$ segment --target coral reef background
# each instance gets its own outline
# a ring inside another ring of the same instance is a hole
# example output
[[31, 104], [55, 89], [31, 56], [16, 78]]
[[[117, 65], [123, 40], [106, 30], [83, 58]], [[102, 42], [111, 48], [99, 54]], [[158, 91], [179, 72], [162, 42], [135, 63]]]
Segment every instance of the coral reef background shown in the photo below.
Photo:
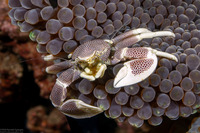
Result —
[[[36, 51], [44, 52], [48, 51], [42, 51], [44, 45], [33, 43], [29, 40], [27, 33], [19, 32], [19, 29], [11, 24], [7, 14], [10, 9], [8, 8], [6, 0], [2, 0], [0, 3], [0, 84], [0, 112], [1, 121], [0, 128], [23, 128], [25, 132], [72, 132], [75, 128], [80, 127], [87, 131], [91, 129], [84, 124], [85, 123], [96, 128], [93, 132], [103, 132], [100, 127], [107, 128], [107, 132], [127, 133], [142, 132], [185, 132], [189, 130], [191, 122], [194, 117], [198, 117], [198, 113], [187, 118], [180, 118], [177, 120], [169, 120], [167, 117], [163, 116], [163, 123], [156, 127], [152, 127], [146, 121], [141, 128], [137, 129], [129, 125], [128, 122], [122, 123], [111, 120], [105, 118], [102, 114], [89, 120], [83, 120], [79, 121], [69, 118], [68, 121], [64, 115], [54, 109], [48, 98], [56, 77], [45, 73], [45, 67], [51, 64], [43, 61], [40, 54]], [[151, 2], [148, 0], [136, 0], [135, 4], [129, 8], [134, 11], [133, 23], [131, 23], [125, 29], [127, 30], [131, 28], [147, 27], [153, 30], [156, 28], [168, 30], [173, 30], [176, 34], [176, 39], [168, 38], [163, 39], [159, 38], [148, 41], [149, 40], [142, 41], [134, 46], [145, 46], [149, 44], [154, 48], [159, 48], [170, 53], [177, 52], [180, 57], [183, 64], [185, 63], [186, 55], [195, 54], [194, 58], [199, 59], [199, 33], [200, 28], [199, 24], [200, 0], [185, 0], [184, 2], [181, 0], [172, 0], [170, 4], [167, 0], [155, 0]], [[77, 42], [83, 43], [85, 41], [103, 36], [103, 38], [107, 38], [112, 32], [126, 22], [129, 17], [131, 12], [126, 12], [126, 15], [122, 15], [125, 11], [123, 3], [116, 5], [121, 6], [120, 11], [113, 12], [112, 21], [101, 16], [105, 16], [101, 10], [106, 10], [103, 3], [108, 0], [101, 0], [104, 2], [99, 2], [100, 6], [95, 8], [91, 8], [89, 17], [95, 11], [100, 16], [87, 22], [88, 23], [94, 23], [93, 27], [86, 27], [84, 31], [82, 25], [75, 24], [75, 20], [70, 24], [80, 31], [75, 34], [73, 29], [67, 29], [66, 32], [73, 33], [72, 38], [75, 38], [75, 47]], [[150, 86], [158, 87], [162, 79], [154, 80], [157, 76], [163, 79], [169, 74], [169, 70], [176, 65], [172, 62], [166, 62], [165, 60], [161, 60], [158, 72], [152, 76]], [[180, 77], [182, 78], [178, 81], [172, 77], [170, 80], [176, 84], [180, 83], [184, 74], [184, 64], [179, 69], [175, 71], [174, 76]], [[189, 61], [186, 63], [190, 66], [189, 71], [198, 69], [193, 67], [200, 66]], [[68, 47], [67, 42], [63, 50], [67, 53], [75, 48]], [[166, 19], [163, 19], [167, 12], [171, 12], [172, 15]], [[198, 85], [193, 91], [195, 94], [199, 95]], [[102, 27], [95, 25], [95, 23], [106, 23]], [[48, 53], [60, 52], [49, 49]], [[84, 17], [76, 17], [79, 19], [84, 21]], [[64, 40], [72, 39], [61, 36]], [[124, 0], [126, 2], [130, 4], [131, 0]], [[84, 33], [91, 34], [83, 37]], [[113, 4], [111, 4], [110, 9], [114, 8]], [[194, 18], [193, 14], [197, 15], [196, 19]], [[112, 2], [119, 2], [116, 0], [112, 0]], [[178, 46], [174, 48], [173, 43]], [[174, 96], [174, 101], [176, 101], [176, 96]], [[11, 121], [6, 122], [7, 118]], [[99, 120], [99, 124], [95, 122]], [[69, 127], [68, 123], [72, 123]], [[66, 20], [58, 20], [61, 21], [68, 21]], [[190, 80], [185, 79], [190, 83]], [[110, 28], [112, 30], [106, 30]], [[168, 66], [170, 63], [172, 66]], [[178, 74], [182, 72], [180, 76]], [[110, 128], [105, 127], [106, 125]]]

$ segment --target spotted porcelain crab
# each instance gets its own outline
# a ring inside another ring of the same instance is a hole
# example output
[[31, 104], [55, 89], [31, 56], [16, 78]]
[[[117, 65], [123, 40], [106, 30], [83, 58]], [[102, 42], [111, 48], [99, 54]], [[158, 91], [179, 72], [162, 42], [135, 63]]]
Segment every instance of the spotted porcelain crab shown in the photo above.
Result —
[[[75, 50], [70, 56], [71, 60], [67, 60], [53, 65], [46, 68], [47, 73], [55, 74], [61, 71], [63, 71], [58, 77], [51, 93], [50, 98], [54, 106], [58, 108], [62, 112], [67, 115], [76, 118], [84, 118], [91, 117], [103, 111], [101, 108], [89, 105], [80, 100], [76, 99], [67, 99], [67, 88], [71, 83], [80, 78], [85, 78], [92, 81], [103, 76], [106, 69], [108, 65], [114, 65], [120, 62], [124, 62], [124, 66], [120, 69], [115, 78], [113, 86], [116, 88], [130, 85], [135, 84], [145, 79], [153, 73], [157, 66], [158, 61], [157, 56], [164, 57], [173, 60], [177, 62], [177, 58], [173, 55], [165, 52], [158, 51], [154, 49], [147, 47], [140, 47], [130, 48], [128, 47], [145, 38], [151, 38], [159, 36], [170, 36], [175, 37], [174, 33], [167, 31], [162, 31], [152, 32], [144, 28], [138, 28], [140, 29], [131, 30], [122, 34], [117, 36], [111, 40], [103, 39], [98, 39], [86, 42], [75, 49]], [[49, 55], [44, 58], [47, 60], [52, 59], [53, 55]]]

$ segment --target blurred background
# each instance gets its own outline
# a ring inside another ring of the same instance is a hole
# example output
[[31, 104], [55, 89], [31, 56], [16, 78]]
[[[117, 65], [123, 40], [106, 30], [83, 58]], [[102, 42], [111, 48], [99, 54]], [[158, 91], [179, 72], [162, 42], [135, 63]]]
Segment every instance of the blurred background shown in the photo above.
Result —
[[9, 9], [7, 0], [0, 0], [0, 129], [23, 129], [23, 132], [32, 133], [36, 133], [40, 132], [47, 133], [108, 133], [154, 133], [158, 132], [167, 133], [184, 133], [188, 131], [193, 123], [199, 118], [199, 112], [187, 118], [180, 118], [177, 120], [170, 120], [164, 116], [162, 124], [156, 127], [150, 126], [147, 122], [140, 128], [135, 128], [126, 122], [121, 123], [105, 117], [103, 113], [96, 116], [90, 119], [77, 120], [72, 118], [68, 118], [53, 107], [49, 99], [49, 95], [54, 84], [56, 77], [53, 75], [46, 74], [45, 68], [51, 64], [51, 62], [44, 62], [40, 55], [36, 50], [36, 43], [33, 43], [29, 38], [28, 33], [23, 33], [19, 31], [18, 27], [12, 25], [8, 16]]

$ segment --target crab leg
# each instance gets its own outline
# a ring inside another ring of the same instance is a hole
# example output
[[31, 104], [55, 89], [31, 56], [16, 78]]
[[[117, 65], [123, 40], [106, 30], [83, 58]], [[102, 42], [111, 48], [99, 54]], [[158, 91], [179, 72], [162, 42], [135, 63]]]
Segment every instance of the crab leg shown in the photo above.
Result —
[[139, 28], [137, 29], [131, 30], [119, 35], [112, 39], [112, 42], [115, 44], [119, 42], [120, 41], [121, 41], [126, 38], [131, 36], [138, 35], [138, 34], [152, 32], [145, 28]]
[[91, 117], [100, 113], [103, 111], [102, 109], [98, 107], [92, 106], [83, 102], [80, 100], [74, 99], [70, 99], [66, 100], [67, 98], [67, 88], [71, 83], [79, 78], [80, 72], [71, 68], [68, 69], [62, 73], [60, 75], [57, 79], [55, 84], [50, 95], [50, 99], [51, 99], [53, 105], [66, 115], [67, 115], [74, 118], [86, 118]]
[[163, 57], [168, 58], [177, 62], [178, 62], [177, 58], [173, 55], [165, 52], [159, 51], [156, 50], [151, 48], [145, 47], [137, 47], [133, 48], [123, 48], [116, 51], [111, 61], [112, 66], [113, 65], [119, 63], [121, 61], [128, 59], [134, 59], [143, 58], [147, 58], [149, 52], [150, 52], [157, 55], [158, 56], [159, 56]]
[[60, 62], [50, 66], [46, 68], [46, 72], [50, 74], [55, 74], [68, 68], [72, 66], [74, 64], [69, 60], [65, 60], [67, 61]]
[[[115, 45], [115, 49], [117, 49], [118, 51], [118, 49], [127, 47], [132, 45], [136, 43], [137, 42], [141, 41], [142, 39], [149, 38], [164, 36], [170, 36], [175, 37], [175, 34], [169, 31], [160, 31], [154, 32], [147, 31], [143, 32], [139, 34], [134, 34], [131, 36], [126, 37], [122, 39], [121, 37], [120, 41], [117, 42], [116, 40], [116, 43], [113, 45]], [[114, 44], [115, 41], [113, 41]], [[123, 33], [126, 34], [128, 33]], [[114, 40], [115, 40], [115, 38], [113, 39]], [[125, 34], [124, 36], [126, 36]], [[119, 37], [115, 37], [117, 38]]]
[[43, 56], [44, 61], [53, 61], [57, 59], [66, 59], [68, 57], [65, 52], [62, 52], [57, 55], [53, 55], [51, 54]]
[[143, 47], [138, 47], [140, 48], [125, 48], [121, 50], [117, 51], [120, 53], [115, 53], [118, 55], [114, 55], [114, 59], [111, 62], [115, 63], [120, 61], [123, 59], [135, 59], [124, 63], [124, 67], [121, 68], [117, 74], [114, 81], [114, 87], [120, 87], [135, 84], [145, 79], [153, 73], [157, 66], [157, 56], [160, 56], [168, 58], [177, 62], [178, 60], [174, 55], [164, 52], [155, 50], [155, 49]]
[[70, 99], [66, 101], [60, 106], [59, 110], [63, 112], [65, 115], [70, 116], [74, 118], [79, 118], [77, 119], [84, 118], [88, 118], [96, 115], [104, 111], [102, 109], [98, 107], [92, 106], [83, 102], [83, 101], [76, 99]]

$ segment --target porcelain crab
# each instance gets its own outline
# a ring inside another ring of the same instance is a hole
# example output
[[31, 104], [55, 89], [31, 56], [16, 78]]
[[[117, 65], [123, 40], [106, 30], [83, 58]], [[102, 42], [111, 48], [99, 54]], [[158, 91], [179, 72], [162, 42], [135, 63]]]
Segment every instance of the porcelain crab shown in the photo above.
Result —
[[[121, 34], [110, 40], [105, 39], [96, 39], [85, 43], [77, 47], [74, 52], [70, 55], [71, 59], [53, 65], [46, 68], [47, 73], [55, 74], [61, 71], [63, 71], [58, 77], [51, 93], [50, 98], [54, 106], [58, 108], [62, 112], [67, 115], [76, 118], [84, 118], [91, 117], [103, 111], [101, 108], [89, 105], [80, 100], [76, 99], [67, 99], [67, 88], [71, 83], [80, 78], [85, 78], [92, 81], [103, 76], [106, 69], [108, 65], [114, 65], [120, 62], [124, 62], [124, 66], [120, 69], [116, 76], [114, 80], [114, 87], [116, 88], [126, 86], [137, 83], [145, 79], [153, 73], [157, 66], [157, 56], [164, 57], [173, 60], [177, 62], [177, 58], [173, 55], [168, 53], [159, 51], [148, 47], [140, 47], [130, 48], [128, 47], [145, 38], [151, 38], [159, 36], [168, 36], [175, 37], [174, 33], [167, 31], [162, 31], [152, 32], [144, 28], [138, 28], [140, 29], [131, 30], [122, 34]], [[49, 55], [44, 58], [46, 60], [53, 58], [52, 55]]]

